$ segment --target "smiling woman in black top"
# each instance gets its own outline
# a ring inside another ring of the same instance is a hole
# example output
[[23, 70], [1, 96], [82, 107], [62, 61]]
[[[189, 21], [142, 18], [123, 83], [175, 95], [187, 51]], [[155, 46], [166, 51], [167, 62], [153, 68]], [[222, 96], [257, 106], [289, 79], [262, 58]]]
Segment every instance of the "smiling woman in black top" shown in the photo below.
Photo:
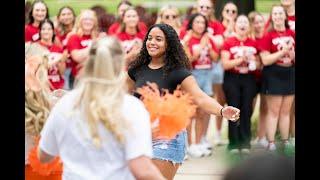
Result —
[[[195, 79], [191, 74], [190, 70], [190, 64], [177, 35], [175, 30], [171, 26], [164, 24], [156, 24], [151, 26], [144, 40], [142, 49], [136, 60], [129, 64], [129, 68], [128, 73], [130, 77], [128, 81], [130, 84], [134, 84], [135, 89], [143, 86], [150, 82], [156, 83], [160, 89], [167, 89], [172, 93], [180, 84], [182, 90], [192, 95], [196, 104], [201, 108], [208, 113], [234, 120], [238, 119], [240, 111], [239, 109], [229, 106], [223, 108], [217, 101], [206, 94], [199, 88]], [[153, 140], [153, 161], [167, 179], [173, 179], [174, 176], [179, 166], [182, 162], [185, 154], [185, 145], [186, 131], [182, 131], [174, 139], [169, 142], [160, 140]]]

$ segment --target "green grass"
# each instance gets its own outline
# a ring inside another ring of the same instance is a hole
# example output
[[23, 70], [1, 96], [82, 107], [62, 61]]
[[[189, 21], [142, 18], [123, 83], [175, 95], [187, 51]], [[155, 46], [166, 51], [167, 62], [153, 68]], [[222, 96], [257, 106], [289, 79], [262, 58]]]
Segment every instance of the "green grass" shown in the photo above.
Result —
[[[106, 8], [106, 10], [110, 13], [115, 14], [117, 7], [117, 6], [120, 1], [121, 0], [44, 0], [47, 4], [49, 8], [50, 16], [52, 17], [56, 15], [59, 9], [63, 6], [68, 5], [74, 8], [75, 12], [77, 15], [80, 13], [81, 9], [86, 9], [90, 8], [95, 5], [101, 5]], [[280, 0], [256, 0], [256, 10], [262, 13], [269, 13], [270, 9], [273, 4], [279, 4]], [[171, 3], [175, 1], [180, 4], [184, 2], [191, 3], [189, 2], [193, 2], [196, 0], [131, 0], [131, 2], [135, 5], [142, 5], [146, 3], [155, 3], [156, 5], [162, 3], [171, 2]], [[184, 6], [178, 9], [183, 13], [187, 10]], [[147, 10], [149, 11], [149, 12], [158, 10], [156, 8], [152, 8]]]
[[256, 11], [263, 13], [265, 13], [269, 14], [269, 13], [271, 9], [272, 5], [279, 4], [280, 4], [280, 0], [256, 0]]
[[[55, 16], [60, 8], [63, 6], [67, 5], [73, 7], [77, 15], [80, 13], [81, 9], [88, 9], [95, 5], [100, 5], [106, 8], [107, 12], [114, 14], [116, 13], [118, 3], [122, 0], [44, 0], [48, 6], [50, 12], [50, 16]], [[146, 3], [153, 3], [157, 4], [159, 2], [155, 0], [131, 0], [132, 4], [135, 5], [142, 5]], [[150, 8], [146, 11], [152, 12], [158, 10], [155, 8]], [[163, 3], [168, 2], [174, 2], [174, 0], [162, 0], [161, 2]], [[192, 2], [195, 0], [180, 0], [180, 2]], [[182, 11], [180, 12], [185, 12], [186, 8], [178, 8]]]

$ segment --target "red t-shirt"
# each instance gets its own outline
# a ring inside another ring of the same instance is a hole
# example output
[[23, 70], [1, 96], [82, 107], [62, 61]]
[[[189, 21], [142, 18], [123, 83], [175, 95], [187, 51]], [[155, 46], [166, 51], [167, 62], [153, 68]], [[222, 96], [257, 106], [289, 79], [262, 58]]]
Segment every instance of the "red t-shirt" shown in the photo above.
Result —
[[[69, 37], [67, 44], [68, 53], [71, 55], [71, 52], [74, 50], [79, 50], [85, 48], [91, 44], [92, 42], [91, 35], [83, 35], [81, 38], [79, 35], [75, 34]], [[82, 67], [79, 63], [75, 61], [71, 58], [71, 73], [75, 78], [78, 73], [78, 72]]]
[[[48, 78], [51, 85], [50, 88], [52, 90], [58, 89], [62, 89], [64, 85], [64, 79], [62, 75], [60, 73], [57, 65], [52, 65], [48, 70]], [[60, 56], [62, 56], [63, 50], [62, 48], [54, 44], [50, 46], [42, 43], [40, 40], [38, 43], [43, 46], [47, 48], [50, 51], [49, 62], [54, 60]]]
[[60, 40], [63, 46], [63, 48], [66, 48], [67, 42], [68, 42], [66, 38], [68, 33], [60, 34], [61, 33], [57, 30], [55, 30], [56, 37]]
[[[208, 26], [207, 30], [210, 34], [215, 35], [223, 35], [224, 30], [223, 30], [224, 28], [222, 24], [218, 21], [212, 21], [212, 20], [208, 22]], [[189, 20], [186, 20], [184, 21], [179, 34], [181, 40], [182, 38], [183, 40], [183, 38], [187, 32], [187, 26], [189, 22]]]
[[[282, 32], [278, 32], [274, 30], [273, 30], [266, 34], [260, 44], [259, 49], [262, 51], [269, 51], [270, 53], [274, 53], [282, 49], [284, 43], [285, 44], [292, 44], [292, 48], [289, 50], [294, 51], [295, 51], [295, 32], [289, 29], [286, 29], [286, 30]], [[286, 55], [285, 56], [281, 58], [276, 61], [276, 64], [285, 64], [289, 65], [294, 63], [294, 59], [289, 57], [290, 56]]]
[[32, 25], [32, 24], [29, 24], [25, 25], [25, 42], [29, 42], [30, 41], [34, 42], [38, 41], [40, 37], [39, 34], [39, 28]]
[[[209, 52], [210, 48], [208, 49], [206, 48], [201, 51], [199, 59], [196, 60], [192, 62], [192, 65], [193, 69], [210, 69], [212, 66], [212, 60], [211, 60]], [[192, 36], [188, 44], [188, 47], [191, 53], [192, 56], [193, 54], [193, 52], [200, 47], [201, 38], [199, 38]], [[220, 53], [219, 52], [214, 43], [210, 38], [209, 41], [209, 45], [216, 53]]]
[[[118, 29], [119, 29], [121, 24], [118, 22], [113, 23], [109, 28], [108, 31], [108, 35], [113, 35], [117, 34]], [[141, 21], [138, 22], [138, 27], [139, 31], [147, 32], [148, 29], [145, 23]]]
[[[62, 42], [63, 50], [67, 49], [67, 47], [68, 39], [66, 38], [68, 34], [69, 33], [60, 34], [56, 29], [55, 33], [56, 31], [56, 37], [60, 40], [61, 44]], [[71, 67], [72, 63], [71, 64], [71, 60], [69, 57], [66, 61], [66, 65], [67, 67]]]
[[222, 50], [227, 50], [230, 54], [230, 60], [233, 60], [240, 57], [245, 56], [247, 57], [248, 61], [241, 64], [227, 71], [240, 74], [244, 74], [253, 73], [254, 69], [252, 72], [249, 68], [249, 61], [253, 62], [257, 59], [253, 57], [258, 54], [258, 49], [256, 41], [250, 38], [248, 38], [244, 41], [240, 41], [235, 37], [231, 37], [226, 39], [222, 48]]
[[292, 31], [295, 31], [295, 15], [293, 16], [288, 16], [288, 24], [289, 26]]
[[120, 32], [122, 33], [117, 34], [117, 38], [121, 41], [121, 43], [124, 48], [126, 53], [127, 53], [131, 50], [133, 46], [135, 41], [140, 41], [142, 44], [142, 40], [143, 41], [146, 34], [146, 32], [144, 31], [139, 31], [137, 34], [133, 35], [131, 35], [125, 32]]

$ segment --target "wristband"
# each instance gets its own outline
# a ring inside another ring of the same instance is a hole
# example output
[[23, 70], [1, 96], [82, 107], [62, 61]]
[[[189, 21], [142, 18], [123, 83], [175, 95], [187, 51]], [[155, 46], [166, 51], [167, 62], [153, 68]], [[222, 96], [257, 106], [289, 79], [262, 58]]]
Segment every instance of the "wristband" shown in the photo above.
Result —
[[220, 109], [220, 113], [221, 117], [223, 117], [222, 112], [225, 107], [223, 107]]

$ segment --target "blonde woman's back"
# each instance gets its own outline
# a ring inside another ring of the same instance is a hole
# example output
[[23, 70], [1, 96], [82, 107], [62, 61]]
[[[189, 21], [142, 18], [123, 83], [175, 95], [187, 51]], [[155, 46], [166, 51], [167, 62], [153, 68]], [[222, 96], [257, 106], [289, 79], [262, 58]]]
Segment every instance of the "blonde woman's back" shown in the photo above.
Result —
[[63, 162], [63, 179], [71, 180], [92, 179], [98, 180], [109, 179], [125, 180], [134, 179], [127, 165], [128, 161], [143, 155], [150, 157], [152, 156], [151, 133], [149, 115], [141, 101], [130, 95], [125, 95], [121, 111], [124, 116], [131, 125], [127, 132], [123, 132], [126, 139], [125, 144], [121, 144], [101, 123], [98, 123], [98, 132], [102, 143], [99, 149], [94, 145], [90, 134], [87, 121], [81, 108], [75, 110], [72, 108], [80, 94], [80, 89], [75, 89], [64, 96], [54, 107], [49, 117], [43, 132], [42, 137], [40, 144], [40, 148], [45, 147], [50, 147], [50, 149], [44, 149], [51, 155], [59, 155]]

